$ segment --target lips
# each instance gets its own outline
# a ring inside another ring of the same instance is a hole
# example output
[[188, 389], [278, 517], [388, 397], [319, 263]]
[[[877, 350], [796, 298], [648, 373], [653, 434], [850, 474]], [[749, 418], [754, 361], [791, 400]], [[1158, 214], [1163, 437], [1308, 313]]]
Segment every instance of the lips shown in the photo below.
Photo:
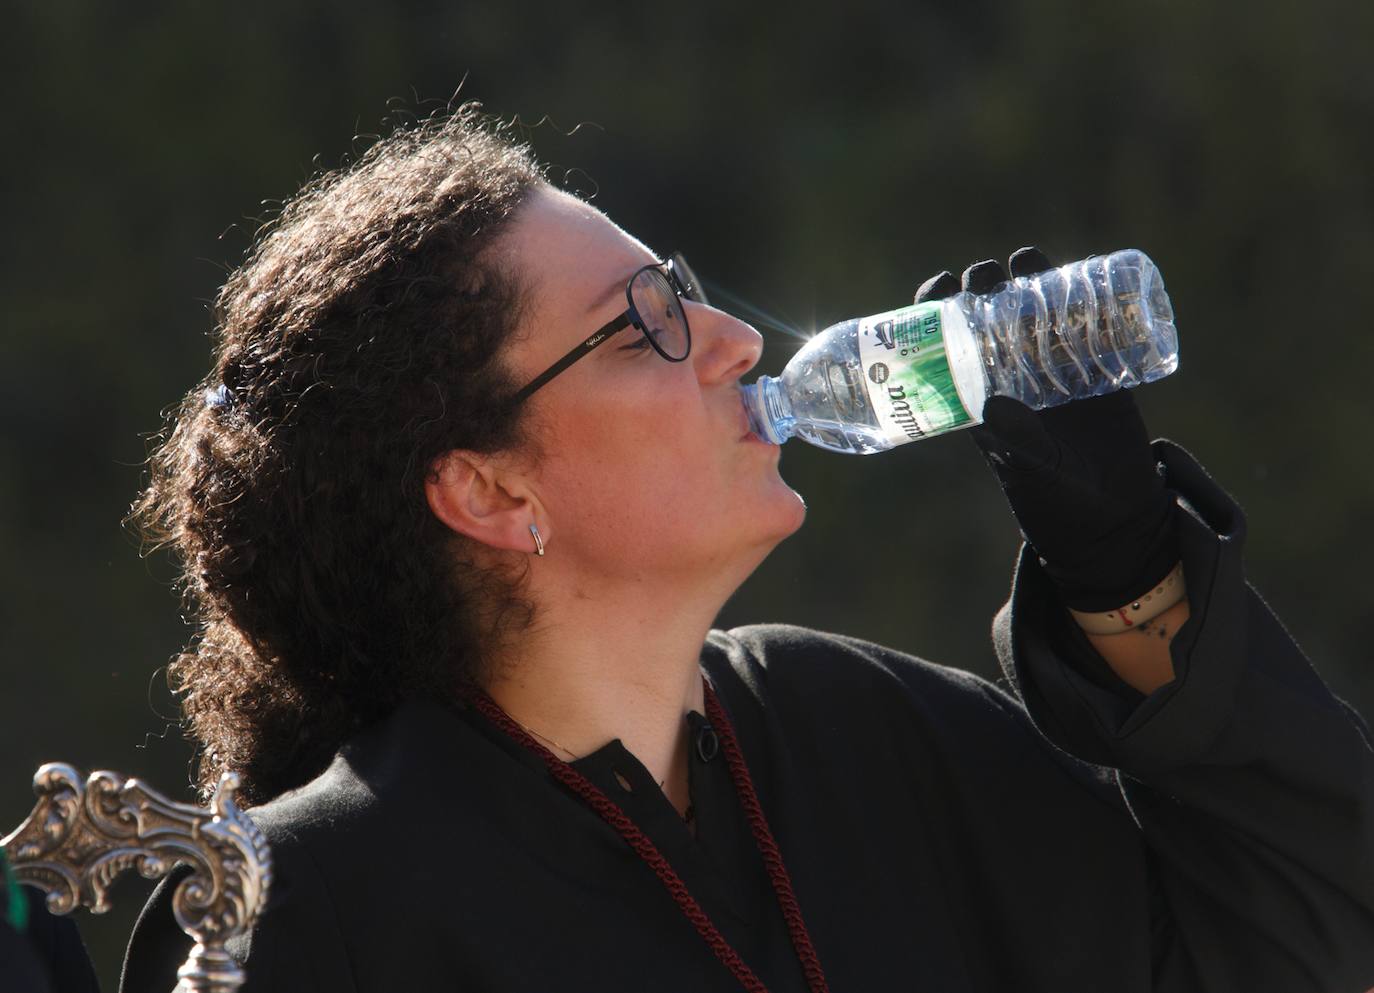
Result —
[[738, 428], [742, 432], [739, 436], [737, 440], [741, 442], [750, 441], [774, 447], [771, 443], [759, 437], [751, 427], [749, 417], [741, 405], [737, 419]]

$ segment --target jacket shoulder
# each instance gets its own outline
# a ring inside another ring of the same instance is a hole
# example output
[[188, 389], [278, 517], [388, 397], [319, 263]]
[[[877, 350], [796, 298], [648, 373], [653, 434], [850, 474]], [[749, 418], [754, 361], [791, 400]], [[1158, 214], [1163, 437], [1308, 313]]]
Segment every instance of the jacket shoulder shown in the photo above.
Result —
[[859, 638], [788, 624], [773, 623], [748, 625], [725, 630], [713, 629], [708, 636], [704, 661], [709, 671], [726, 669], [752, 687], [786, 691], [796, 687], [814, 691], [864, 694], [900, 688], [907, 692], [992, 699], [1000, 706], [1020, 707], [1004, 690], [977, 675]]

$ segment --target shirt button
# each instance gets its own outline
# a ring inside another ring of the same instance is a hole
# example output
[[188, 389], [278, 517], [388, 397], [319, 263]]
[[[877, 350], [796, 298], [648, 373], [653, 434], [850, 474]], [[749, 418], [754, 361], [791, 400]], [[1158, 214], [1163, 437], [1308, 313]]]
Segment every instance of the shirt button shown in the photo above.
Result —
[[704, 724], [698, 731], [696, 738], [696, 751], [702, 762], [708, 763], [715, 757], [719, 750], [719, 741], [713, 728], [708, 724]]

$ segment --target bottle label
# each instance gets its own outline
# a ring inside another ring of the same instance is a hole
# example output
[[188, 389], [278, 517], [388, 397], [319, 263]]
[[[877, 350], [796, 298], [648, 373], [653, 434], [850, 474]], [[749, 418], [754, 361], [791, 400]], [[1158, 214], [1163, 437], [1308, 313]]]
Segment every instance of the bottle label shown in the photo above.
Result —
[[860, 357], [871, 404], [886, 437], [895, 445], [956, 429], [974, 420], [956, 388], [942, 325], [940, 301], [910, 306], [859, 320], [858, 335]]

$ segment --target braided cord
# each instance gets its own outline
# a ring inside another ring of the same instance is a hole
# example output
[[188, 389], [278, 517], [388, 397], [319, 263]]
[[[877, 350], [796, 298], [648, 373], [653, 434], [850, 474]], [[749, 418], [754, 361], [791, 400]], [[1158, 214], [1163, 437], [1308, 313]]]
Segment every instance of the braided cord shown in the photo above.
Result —
[[539, 755], [553, 776], [583, 799], [598, 815], [615, 829], [655, 873], [686, 916], [719, 959], [750, 993], [768, 993], [767, 988], [720, 933], [668, 862], [653, 844], [616, 804], [578, 771], [558, 758], [521, 728], [482, 690], [474, 690], [469, 697], [478, 710], [494, 724], [516, 741]]
[[[749, 993], [768, 993], [767, 988], [717, 929], [664, 856], [619, 807], [589, 780], [538, 742], [481, 689], [473, 689], [468, 698], [485, 717], [519, 743], [539, 755], [552, 775], [585, 801], [604, 820], [611, 825], [654, 872], [710, 948]], [[709, 684], [703, 680], [707, 717], [719, 736], [733, 783], [765, 865], [811, 993], [828, 993], [828, 986], [818, 956], [811, 941], [779, 849], [767, 823], [731, 723]]]
[[705, 700], [708, 719], [717, 732], [741, 803], [748, 819], [758, 848], [764, 860], [794, 947], [812, 993], [828, 993], [828, 987], [818, 955], [812, 943], [779, 848], [772, 834], [759, 802], [732, 725], [708, 683], [705, 687]]

